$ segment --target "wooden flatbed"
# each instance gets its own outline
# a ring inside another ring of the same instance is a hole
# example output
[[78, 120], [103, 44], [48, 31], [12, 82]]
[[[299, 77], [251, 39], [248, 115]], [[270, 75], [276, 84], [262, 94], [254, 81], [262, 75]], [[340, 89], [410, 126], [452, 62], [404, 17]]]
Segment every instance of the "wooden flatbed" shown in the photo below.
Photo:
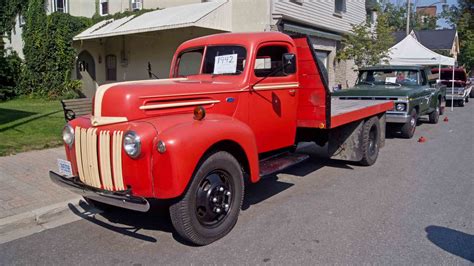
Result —
[[331, 129], [348, 123], [366, 118], [393, 109], [393, 101], [377, 100], [341, 100], [337, 98], [331, 98]]

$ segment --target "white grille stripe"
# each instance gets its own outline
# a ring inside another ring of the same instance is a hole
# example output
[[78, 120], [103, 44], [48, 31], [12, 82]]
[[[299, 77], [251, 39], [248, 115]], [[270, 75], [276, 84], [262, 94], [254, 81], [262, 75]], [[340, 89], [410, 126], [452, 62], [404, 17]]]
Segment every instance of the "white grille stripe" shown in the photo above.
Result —
[[75, 127], [75, 142], [77, 166], [80, 180], [84, 183], [91, 186], [108, 190], [125, 190], [122, 172], [122, 145], [123, 131], [114, 131], [111, 143], [110, 131], [100, 131], [98, 135], [96, 127], [87, 129]]
[[115, 188], [118, 190], [124, 190], [124, 187], [122, 173], [122, 168], [121, 151], [123, 132], [119, 131], [115, 132], [114, 131], [113, 138], [113, 173]]
[[113, 186], [111, 173], [110, 156], [110, 132], [108, 131], [104, 131], [100, 133], [100, 153], [101, 165], [100, 163], [102, 182], [105, 190], [113, 190]]

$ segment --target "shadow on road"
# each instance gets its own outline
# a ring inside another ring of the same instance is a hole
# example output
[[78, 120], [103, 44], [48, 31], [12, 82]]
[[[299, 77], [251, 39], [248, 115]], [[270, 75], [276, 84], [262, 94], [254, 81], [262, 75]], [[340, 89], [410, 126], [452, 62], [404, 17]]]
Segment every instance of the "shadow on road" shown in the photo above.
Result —
[[434, 226], [432, 225], [425, 228], [427, 234], [427, 238], [434, 244], [440, 248], [454, 255], [458, 256], [471, 262], [474, 262], [474, 235], [472, 235], [448, 228], [439, 226]]
[[[168, 210], [171, 201], [152, 201], [150, 211], [146, 213], [137, 212], [119, 208], [111, 207], [105, 212], [99, 212], [91, 205], [82, 200], [79, 205], [84, 211], [80, 210], [70, 203], [68, 208], [76, 215], [83, 219], [109, 230], [134, 238], [149, 242], [157, 242], [157, 238], [138, 232], [142, 229], [156, 231], [162, 231], [172, 233], [173, 238], [177, 241], [185, 245], [190, 245], [175, 232], [172, 225]], [[252, 206], [264, 201], [288, 189], [295, 184], [283, 181], [278, 178], [277, 173], [263, 178], [260, 182], [253, 184], [248, 184], [246, 187], [242, 210], [246, 210]], [[304, 177], [324, 167], [334, 167], [348, 169], [354, 169], [346, 161], [334, 160], [318, 157], [313, 154], [310, 158], [306, 161], [284, 170], [278, 173], [282, 173], [299, 177]]]
[[[163, 213], [157, 212], [141, 213], [112, 207], [105, 212], [90, 211], [95, 208], [82, 200], [78, 205], [86, 211], [81, 211], [72, 204], [68, 205], [70, 210], [75, 214], [83, 219], [107, 229], [118, 233], [148, 242], [157, 242], [157, 240], [153, 237], [138, 233], [142, 229], [159, 230], [167, 232], [171, 232], [172, 229], [169, 221], [169, 217], [161, 217]], [[102, 221], [104, 217], [108, 221]]]

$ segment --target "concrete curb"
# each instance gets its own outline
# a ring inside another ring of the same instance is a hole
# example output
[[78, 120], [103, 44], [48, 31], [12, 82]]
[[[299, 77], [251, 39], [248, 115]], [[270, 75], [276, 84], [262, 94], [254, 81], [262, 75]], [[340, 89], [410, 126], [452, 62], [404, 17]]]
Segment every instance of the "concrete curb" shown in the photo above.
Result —
[[71, 204], [77, 209], [85, 211], [79, 204], [83, 197], [76, 197], [76, 198], [66, 201], [54, 204], [16, 215], [0, 219], [0, 244], [12, 241], [19, 238], [25, 237], [29, 235], [76, 221], [81, 219], [81, 217], [77, 216], [70, 210], [69, 205]]

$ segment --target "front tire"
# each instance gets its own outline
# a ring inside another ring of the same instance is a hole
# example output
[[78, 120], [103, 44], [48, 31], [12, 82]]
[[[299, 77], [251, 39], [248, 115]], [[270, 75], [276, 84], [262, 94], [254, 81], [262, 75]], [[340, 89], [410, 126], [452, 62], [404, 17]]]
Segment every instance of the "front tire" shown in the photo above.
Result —
[[207, 245], [223, 237], [229, 233], [236, 224], [243, 200], [244, 190], [243, 174], [239, 162], [228, 152], [221, 151], [212, 154], [205, 159], [198, 167], [192, 178], [190, 185], [182, 198], [178, 201], [170, 206], [170, 214], [172, 223], [178, 234], [186, 240], [197, 245]]
[[437, 124], [439, 121], [440, 112], [441, 108], [439, 103], [437, 107], [436, 107], [434, 111], [429, 114], [429, 122], [433, 124]]
[[362, 138], [363, 159], [359, 163], [364, 166], [368, 166], [373, 165], [376, 161], [378, 157], [380, 142], [380, 128], [379, 121], [378, 117], [373, 117], [366, 121], [363, 127]]
[[402, 137], [409, 139], [411, 139], [415, 133], [417, 121], [418, 117], [417, 118], [417, 113], [416, 109], [412, 109], [412, 110], [410, 113], [410, 120], [404, 124], [403, 125], [401, 128], [401, 131]]
[[464, 100], [459, 100], [458, 103], [459, 108], [460, 107], [464, 107], [465, 105], [465, 100], [463, 99]]

